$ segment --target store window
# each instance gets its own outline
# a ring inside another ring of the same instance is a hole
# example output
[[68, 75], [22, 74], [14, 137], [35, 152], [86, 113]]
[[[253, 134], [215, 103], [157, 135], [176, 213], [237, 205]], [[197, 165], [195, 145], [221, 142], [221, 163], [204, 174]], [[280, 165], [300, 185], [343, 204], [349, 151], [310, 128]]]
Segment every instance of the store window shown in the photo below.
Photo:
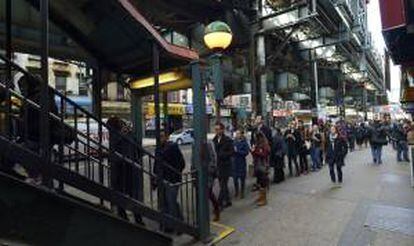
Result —
[[77, 73], [77, 77], [79, 84], [79, 96], [87, 96], [88, 94], [88, 86], [85, 75], [80, 73]]
[[126, 100], [125, 99], [125, 90], [123, 86], [119, 83], [117, 83], [117, 100], [122, 101]]
[[57, 75], [55, 75], [55, 89], [62, 92], [65, 92], [67, 88], [67, 76]]

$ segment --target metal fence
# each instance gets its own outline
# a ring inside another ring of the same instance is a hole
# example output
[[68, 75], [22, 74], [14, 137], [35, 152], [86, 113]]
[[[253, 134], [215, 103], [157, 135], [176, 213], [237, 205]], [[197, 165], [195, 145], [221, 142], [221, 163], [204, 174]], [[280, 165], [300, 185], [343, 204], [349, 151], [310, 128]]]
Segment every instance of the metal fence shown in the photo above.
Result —
[[[123, 208], [143, 217], [157, 222], [161, 225], [172, 224], [176, 230], [198, 237], [199, 233], [197, 222], [197, 177], [196, 172], [192, 170], [182, 173], [170, 166], [163, 160], [142, 148], [133, 137], [112, 128], [65, 96], [65, 95], [49, 87], [49, 95], [41, 95], [38, 89], [43, 82], [39, 77], [31, 74], [5, 57], [0, 55], [1, 70], [0, 93], [3, 97], [3, 104], [1, 122], [5, 126], [0, 135], [3, 144], [6, 142], [14, 148], [30, 153], [32, 159], [20, 159], [21, 164], [31, 173], [38, 172], [42, 174], [44, 180], [50, 180], [45, 185], [49, 188], [107, 209]], [[167, 194], [173, 190], [178, 191], [178, 201], [180, 206], [181, 214], [177, 216], [167, 213]], [[50, 137], [48, 146], [41, 146], [40, 135], [43, 126], [49, 126]], [[111, 138], [116, 138], [133, 150], [127, 154], [110, 144]], [[163, 177], [163, 172], [174, 172], [182, 177], [180, 182], [171, 182]], [[51, 102], [49, 108], [41, 107], [41, 98], [47, 96]], [[42, 120], [41, 114], [47, 111], [47, 125]], [[161, 172], [154, 172], [154, 165], [160, 167]], [[67, 108], [71, 108], [71, 115], [69, 119], [67, 112]], [[11, 154], [6, 158], [13, 160], [15, 155]], [[20, 78], [20, 83], [16, 83], [16, 78]], [[49, 160], [44, 160], [45, 155]]]

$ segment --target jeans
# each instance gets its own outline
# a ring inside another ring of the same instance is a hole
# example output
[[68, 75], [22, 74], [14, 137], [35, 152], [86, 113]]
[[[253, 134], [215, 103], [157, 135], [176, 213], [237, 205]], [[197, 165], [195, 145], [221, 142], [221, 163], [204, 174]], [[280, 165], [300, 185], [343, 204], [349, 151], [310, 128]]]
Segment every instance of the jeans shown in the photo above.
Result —
[[311, 152], [312, 165], [312, 169], [315, 170], [321, 168], [321, 162], [320, 154], [321, 156], [321, 151], [320, 147], [312, 147]]
[[371, 145], [371, 149], [373, 160], [374, 163], [377, 164], [382, 164], [382, 145]]
[[407, 141], [398, 141], [397, 144], [397, 159], [398, 161], [402, 161], [404, 159], [405, 161], [409, 161], [408, 152], [408, 145]]
[[[177, 200], [179, 190], [179, 186], [173, 186], [165, 185], [165, 212], [173, 217], [177, 219], [183, 220], [183, 217], [180, 206]], [[166, 223], [166, 228], [170, 229], [174, 229], [174, 224]]]
[[299, 154], [300, 168], [301, 169], [300, 172], [303, 173], [304, 173], [308, 171], [308, 167], [307, 154], [306, 152], [303, 152]]
[[234, 176], [233, 178], [235, 189], [236, 196], [240, 194], [244, 195], [245, 187], [245, 182], [246, 176]]
[[215, 212], [219, 212], [220, 210], [220, 205], [218, 200], [216, 196], [213, 191], [213, 185], [211, 185], [208, 189], [208, 195], [211, 202], [214, 210]]
[[333, 162], [331, 163], [329, 163], [329, 167], [331, 180], [332, 182], [336, 182], [335, 167], [336, 165], [336, 169], [338, 178], [338, 182], [341, 183], [342, 183], [343, 179], [342, 169], [342, 165], [338, 165], [337, 163]]
[[298, 162], [297, 159], [297, 155], [288, 155], [288, 164], [289, 172], [290, 176], [293, 176], [292, 163], [293, 160], [295, 167], [297, 175], [301, 174], [299, 172]]
[[226, 205], [231, 203], [228, 186], [228, 183], [229, 177], [220, 177], [219, 179], [220, 187], [220, 191], [218, 201], [221, 206]]

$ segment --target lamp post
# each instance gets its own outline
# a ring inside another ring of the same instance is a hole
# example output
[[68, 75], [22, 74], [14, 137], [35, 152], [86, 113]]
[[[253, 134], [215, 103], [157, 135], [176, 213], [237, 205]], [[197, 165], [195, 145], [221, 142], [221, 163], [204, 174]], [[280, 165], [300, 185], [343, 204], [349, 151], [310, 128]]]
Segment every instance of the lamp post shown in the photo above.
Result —
[[216, 121], [219, 122], [221, 121], [221, 113], [220, 115], [221, 107], [221, 103], [224, 97], [223, 74], [221, 68], [221, 52], [228, 48], [232, 42], [233, 36], [230, 27], [226, 23], [219, 21], [215, 21], [206, 26], [204, 36], [204, 40], [205, 44], [208, 48], [214, 52], [214, 54], [210, 58], [212, 66], [212, 76], [215, 90], [216, 112]]

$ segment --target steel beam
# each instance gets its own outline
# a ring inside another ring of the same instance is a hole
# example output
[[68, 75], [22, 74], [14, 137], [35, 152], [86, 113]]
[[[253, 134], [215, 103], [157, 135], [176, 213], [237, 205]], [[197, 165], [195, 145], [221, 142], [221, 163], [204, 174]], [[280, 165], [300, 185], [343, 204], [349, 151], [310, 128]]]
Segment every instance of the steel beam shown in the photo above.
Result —
[[43, 184], [47, 186], [52, 187], [53, 181], [50, 176], [50, 166], [51, 162], [50, 157], [50, 137], [49, 110], [50, 112], [49, 103], [49, 87], [48, 83], [49, 79], [48, 67], [49, 47], [49, 0], [41, 0], [40, 3], [41, 29], [41, 75], [43, 83], [41, 85], [41, 90], [42, 96], [40, 102], [41, 106], [40, 129], [40, 137], [42, 158], [44, 162], [43, 167]]
[[[143, 124], [143, 118], [142, 101], [142, 97], [140, 96], [139, 95], [137, 91], [133, 90], [131, 90], [131, 121], [133, 125], [133, 131], [135, 140], [138, 145], [138, 146], [142, 146], [143, 141], [143, 131], [144, 133]], [[139, 169], [135, 171], [139, 172], [138, 173], [137, 177], [138, 176], [137, 180], [139, 189], [137, 195], [137, 200], [142, 201], [143, 201], [144, 197], [144, 185], [143, 170]], [[139, 163], [143, 163], [142, 160], [142, 156], [140, 155], [136, 157], [139, 158]]]
[[197, 171], [197, 184], [198, 188], [197, 197], [197, 211], [198, 213], [197, 220], [199, 231], [199, 236], [201, 240], [205, 242], [208, 241], [210, 234], [210, 219], [209, 217], [210, 213], [208, 197], [208, 164], [206, 160], [208, 153], [206, 152], [207, 148], [207, 130], [208, 116], [206, 115], [205, 94], [205, 86], [201, 78], [199, 61], [194, 61], [191, 65], [191, 69], [193, 89], [193, 117], [194, 139], [192, 159], [193, 166]]
[[[11, 98], [10, 89], [13, 85], [12, 80], [12, 72], [11, 63], [6, 63], [6, 102], [5, 107], [6, 105], [5, 126], [5, 130], [6, 136], [10, 136], [11, 132]], [[11, 0], [7, 0], [6, 3], [6, 46], [5, 44], [6, 56], [9, 61], [13, 60], [12, 59], [12, 2]]]
[[159, 49], [157, 45], [158, 44], [153, 43], [152, 49], [153, 59], [153, 67], [154, 87], [154, 99], [155, 119], [155, 127], [156, 147], [159, 148], [160, 146], [160, 133], [161, 129], [160, 124], [161, 124], [160, 117], [160, 100], [159, 81], [159, 77], [160, 73], [159, 68]]

